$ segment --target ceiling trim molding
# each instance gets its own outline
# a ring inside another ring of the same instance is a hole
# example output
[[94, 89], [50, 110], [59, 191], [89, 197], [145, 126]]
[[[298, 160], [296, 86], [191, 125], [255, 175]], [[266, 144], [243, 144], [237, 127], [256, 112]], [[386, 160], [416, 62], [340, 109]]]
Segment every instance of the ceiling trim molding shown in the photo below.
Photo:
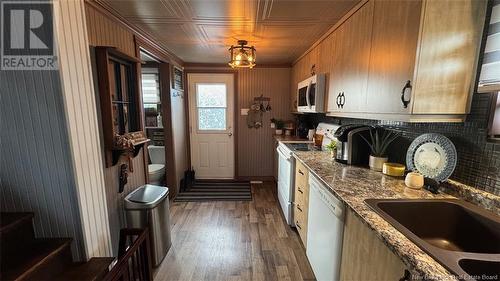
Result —
[[[189, 69], [208, 68], [215, 68], [234, 69], [223, 63], [190, 63], [186, 62], [185, 64], [184, 62], [184, 69]], [[256, 68], [290, 68], [293, 66], [289, 63], [282, 63], [278, 64], [258, 64], [254, 67]], [[237, 68], [233, 70], [237, 71]]]
[[162, 53], [163, 57], [168, 57], [171, 61], [182, 66], [184, 62], [172, 52], [165, 47], [161, 45], [150, 39], [154, 37], [152, 35], [128, 21], [115, 10], [102, 0], [85, 0], [85, 3], [89, 5], [110, 17], [111, 19], [120, 24], [133, 33], [140, 41], [144, 42], [149, 46], [155, 49], [155, 51]]
[[348, 19], [357, 11], [369, 1], [370, 0], [362, 0], [352, 8], [335, 24], [325, 33], [317, 40], [303, 53], [297, 58], [293, 61], [292, 66], [296, 64], [299, 60], [305, 56], [310, 52], [329, 36], [332, 33], [337, 29]]

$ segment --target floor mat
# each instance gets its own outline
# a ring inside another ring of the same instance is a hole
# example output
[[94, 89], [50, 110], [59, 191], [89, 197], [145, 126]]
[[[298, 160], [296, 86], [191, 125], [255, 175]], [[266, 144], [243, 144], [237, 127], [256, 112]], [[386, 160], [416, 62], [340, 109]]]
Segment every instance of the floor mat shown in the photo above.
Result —
[[246, 181], [226, 181], [204, 180], [197, 180], [191, 187], [190, 189], [179, 193], [174, 200], [176, 202], [185, 202], [208, 201], [248, 201], [252, 200], [250, 182]]

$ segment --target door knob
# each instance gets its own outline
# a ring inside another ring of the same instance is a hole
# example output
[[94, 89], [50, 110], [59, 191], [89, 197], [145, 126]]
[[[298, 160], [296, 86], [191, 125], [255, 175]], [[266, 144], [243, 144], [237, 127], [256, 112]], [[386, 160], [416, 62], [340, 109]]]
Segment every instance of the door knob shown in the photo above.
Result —
[[230, 137], [233, 135], [232, 132], [229, 132], [228, 135]]

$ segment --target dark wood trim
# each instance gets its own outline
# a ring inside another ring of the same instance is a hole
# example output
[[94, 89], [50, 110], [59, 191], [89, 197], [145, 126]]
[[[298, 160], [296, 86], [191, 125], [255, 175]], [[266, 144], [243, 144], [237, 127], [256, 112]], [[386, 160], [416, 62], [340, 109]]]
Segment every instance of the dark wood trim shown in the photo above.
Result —
[[[108, 54], [105, 49], [100, 49], [96, 48], [95, 51], [96, 62], [98, 82], [97, 84], [98, 86], [100, 105], [101, 111], [101, 122], [103, 131], [109, 130], [113, 130], [112, 118], [109, 118], [111, 107], [111, 100], [109, 97], [109, 93], [110, 85], [109, 76], [107, 67], [109, 58], [108, 59]], [[107, 149], [113, 144], [113, 133], [104, 133], [103, 135], [105, 147], [104, 152], [105, 162], [107, 167], [112, 161], [112, 154], [107, 153]], [[108, 97], [105, 97], [106, 94]]]
[[[156, 63], [159, 72], [162, 119], [164, 135], [165, 159], [165, 169], [166, 183], [168, 187], [171, 187], [169, 197], [172, 198], [176, 195], [179, 183], [176, 182], [176, 174], [175, 149], [173, 141], [173, 130], [172, 126], [173, 118], [171, 111], [171, 66], [168, 62], [168, 57], [154, 49], [152, 51], [148, 48], [155, 48], [148, 43], [136, 37], [135, 43], [136, 51], [136, 56], [140, 57], [141, 50], [146, 52], [160, 62]], [[149, 182], [149, 175], [148, 171], [149, 159], [147, 149], [144, 149], [144, 161], [146, 178], [146, 182]], [[144, 106], [142, 102], [142, 91], [141, 93], [141, 103], [142, 111]], [[142, 112], [142, 119], [144, 123], [144, 113]]]
[[152, 264], [154, 260], [151, 250], [151, 243], [149, 240], [149, 232], [148, 227], [144, 229], [121, 229], [120, 234], [118, 254], [118, 260], [111, 270], [107, 273], [103, 280], [108, 281], [129, 280], [129, 276], [134, 276], [133, 279], [143, 281], [153, 281], [153, 273]]
[[188, 159], [189, 167], [192, 167], [191, 158], [191, 143], [190, 124], [191, 120], [189, 118], [190, 109], [189, 106], [189, 87], [188, 74], [233, 74], [233, 84], [234, 100], [233, 98], [234, 106], [233, 126], [234, 148], [234, 179], [238, 179], [238, 137], [239, 133], [238, 118], [239, 114], [238, 107], [238, 72], [235, 70], [230, 68], [226, 69], [188, 69], [184, 68], [185, 81], [185, 85], [184, 89], [186, 101], [185, 103], [186, 121], [187, 119], [186, 125], [188, 152]]
[[[148, 172], [149, 158], [147, 146], [147, 145], [143, 147], [143, 159], [144, 177], [145, 183], [149, 183], [149, 170]], [[145, 126], [145, 122], [144, 107], [143, 100], [142, 87], [139, 87], [140, 105], [141, 123]], [[136, 35], [135, 37], [134, 35], [135, 56], [140, 59], [140, 47], [137, 41]], [[142, 71], [142, 65], [139, 65], [138, 70], [138, 77], [141, 77]], [[144, 126], [142, 126], [144, 134], [147, 136], [146, 131]], [[142, 78], [141, 78], [141, 82], [142, 82]]]
[[167, 62], [175, 63], [182, 66], [184, 63], [180, 58], [163, 46], [159, 45], [150, 38], [155, 38], [152, 35], [140, 28], [130, 23], [123, 17], [113, 8], [109, 4], [102, 0], [85, 0], [85, 3], [91, 6], [100, 12], [106, 15], [110, 19], [121, 25], [131, 32], [137, 37], [136, 42], [141, 40], [141, 45], [147, 45], [149, 46], [148, 50], [151, 51], [157, 52], [162, 54], [162, 57], [166, 57], [168, 58]]
[[169, 194], [170, 198], [176, 197], [178, 184], [176, 181], [176, 172], [175, 149], [173, 139], [173, 129], [172, 124], [174, 121], [171, 108], [171, 64], [163, 62], [159, 64], [160, 85], [161, 103], [164, 132], [164, 138], [166, 167], [166, 181], [168, 187], [172, 187]]
[[[184, 67], [185, 69], [192, 68], [211, 68], [209, 69], [217, 68], [221, 68], [234, 71], [238, 71], [238, 69], [234, 69], [227, 65], [228, 64], [220, 63], [184, 63]], [[289, 63], [266, 64], [258, 64], [258, 62], [255, 68], [291, 68], [293, 64]]]

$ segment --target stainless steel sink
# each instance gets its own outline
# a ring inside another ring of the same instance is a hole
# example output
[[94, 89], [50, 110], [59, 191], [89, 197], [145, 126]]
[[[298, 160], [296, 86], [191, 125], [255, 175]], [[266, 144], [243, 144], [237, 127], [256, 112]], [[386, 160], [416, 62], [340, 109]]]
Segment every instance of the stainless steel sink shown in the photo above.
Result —
[[397, 229], [459, 278], [465, 280], [500, 280], [500, 217], [474, 205], [460, 200], [446, 199], [415, 200], [383, 199], [368, 199], [364, 202]]

